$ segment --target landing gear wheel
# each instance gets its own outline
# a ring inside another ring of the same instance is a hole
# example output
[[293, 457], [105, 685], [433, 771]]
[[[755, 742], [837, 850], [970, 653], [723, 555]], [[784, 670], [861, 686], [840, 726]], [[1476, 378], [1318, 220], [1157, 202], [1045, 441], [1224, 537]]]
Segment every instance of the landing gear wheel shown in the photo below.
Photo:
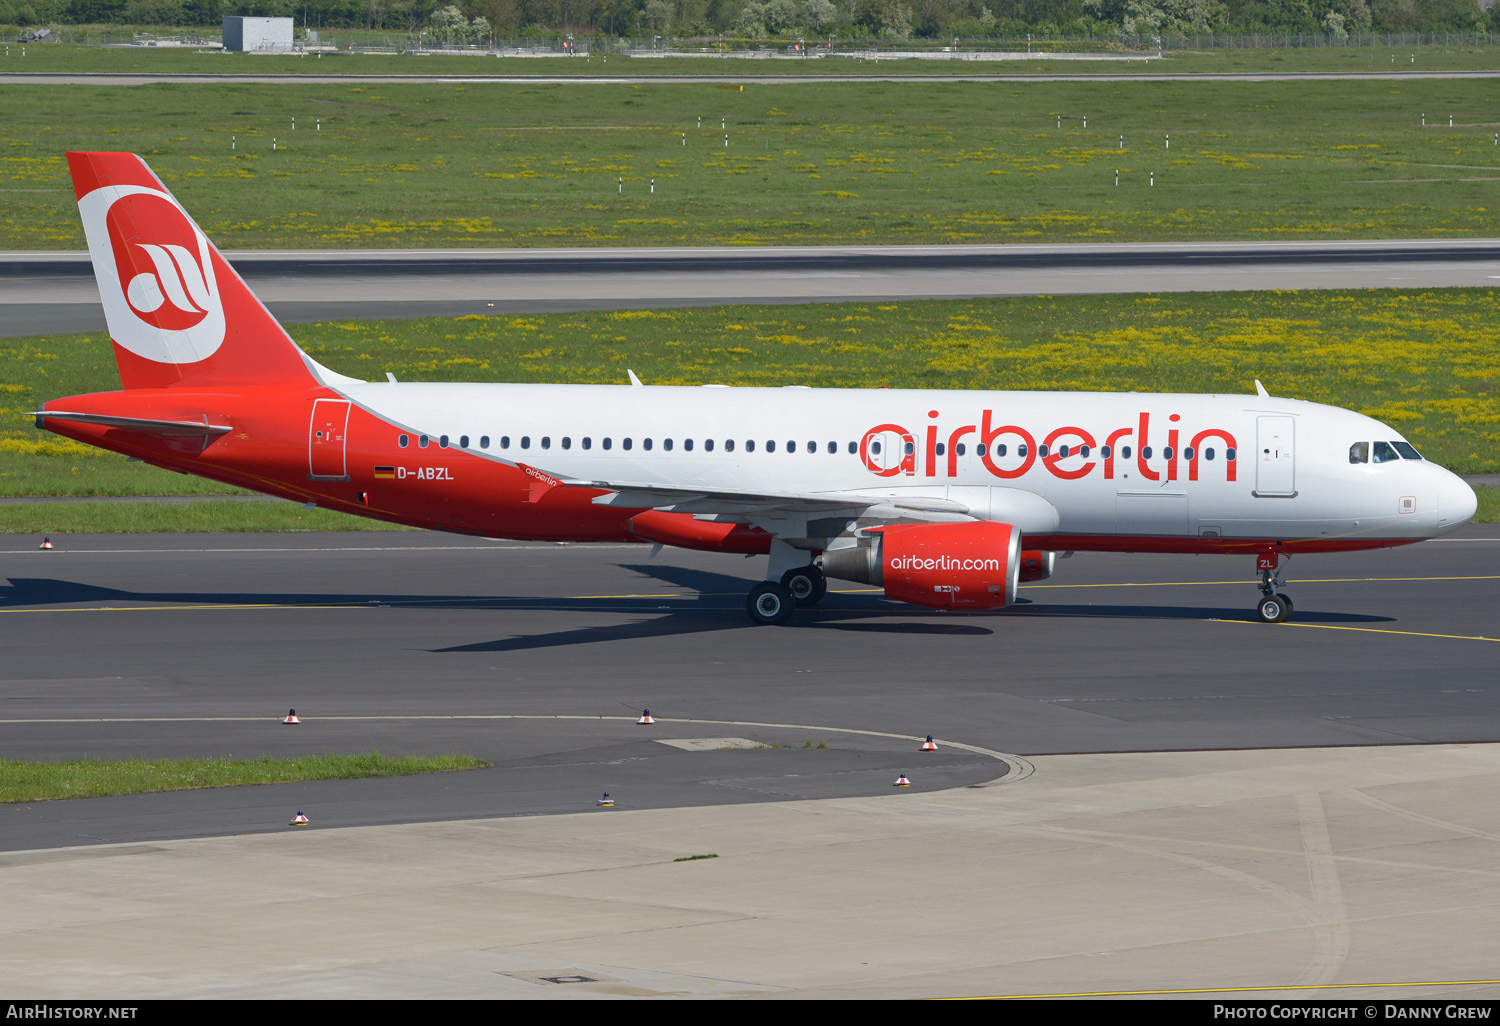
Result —
[[779, 625], [787, 623], [796, 609], [796, 603], [789, 588], [777, 582], [767, 581], [753, 587], [748, 595], [746, 607], [751, 620], [758, 625]]
[[797, 606], [813, 606], [827, 594], [827, 579], [819, 567], [811, 566], [795, 568], [786, 572], [781, 579], [781, 584], [788, 589]]
[[1284, 622], [1290, 614], [1290, 607], [1278, 596], [1268, 596], [1260, 601], [1256, 610], [1258, 619], [1265, 623], [1277, 623]]
[[1294, 610], [1292, 600], [1285, 593], [1277, 593], [1275, 597], [1281, 602], [1285, 609], [1288, 618]]

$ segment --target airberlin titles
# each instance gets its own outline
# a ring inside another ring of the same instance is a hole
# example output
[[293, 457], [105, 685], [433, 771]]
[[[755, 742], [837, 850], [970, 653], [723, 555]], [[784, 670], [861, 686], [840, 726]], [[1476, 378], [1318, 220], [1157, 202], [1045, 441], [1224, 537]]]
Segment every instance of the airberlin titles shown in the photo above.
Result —
[[[964, 424], [947, 431], [945, 439], [938, 423], [926, 424], [921, 477], [959, 477], [959, 459], [971, 443], [982, 464], [997, 479], [1016, 479], [1028, 473], [1039, 462], [1058, 479], [1077, 480], [1101, 470], [1105, 480], [1127, 475], [1133, 460], [1134, 470], [1146, 481], [1178, 481], [1185, 466], [1187, 481], [1198, 481], [1201, 462], [1216, 462], [1222, 457], [1226, 481], [1236, 482], [1237, 439], [1229, 430], [1212, 426], [1190, 434], [1184, 447], [1180, 414], [1169, 414], [1164, 446], [1157, 453], [1152, 444], [1150, 412], [1139, 412], [1135, 426], [1120, 427], [1104, 435], [1102, 443], [1089, 430], [1073, 425], [1054, 428], [1037, 441], [1037, 435], [1022, 425], [1001, 423], [993, 410], [982, 410], [976, 423]], [[866, 468], [879, 477], [918, 476], [916, 434], [905, 426], [889, 422], [868, 429], [860, 442], [859, 457]], [[881, 438], [894, 435], [898, 448], [893, 452]], [[932, 409], [927, 416], [936, 422], [941, 413]]]

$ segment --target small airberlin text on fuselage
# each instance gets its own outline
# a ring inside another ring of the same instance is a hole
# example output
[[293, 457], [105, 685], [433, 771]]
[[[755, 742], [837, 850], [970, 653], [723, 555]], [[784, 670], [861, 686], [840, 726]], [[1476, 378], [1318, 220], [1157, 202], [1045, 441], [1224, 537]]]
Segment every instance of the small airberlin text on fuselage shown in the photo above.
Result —
[[[1036, 434], [1022, 425], [1001, 423], [993, 410], [985, 409], [975, 421], [949, 430], [944, 443], [937, 423], [926, 425], [921, 476], [957, 478], [968, 439], [984, 467], [996, 478], [1009, 480], [1024, 476], [1040, 462], [1049, 474], [1068, 481], [1083, 478], [1100, 469], [1105, 479], [1115, 479], [1119, 468], [1133, 465], [1145, 481], [1178, 480], [1184, 463], [1189, 482], [1199, 480], [1200, 461], [1216, 462], [1215, 443], [1222, 445], [1225, 480], [1236, 482], [1236, 437], [1226, 429], [1211, 426], [1191, 433], [1184, 448], [1179, 414], [1171, 414], [1158, 470], [1149, 465], [1153, 455], [1149, 412], [1140, 412], [1135, 427], [1121, 427], [1106, 433], [1101, 444], [1093, 433], [1079, 426], [1059, 426], [1043, 435], [1039, 446]], [[910, 429], [892, 422], [871, 427], [860, 440], [859, 455], [865, 467], [878, 477], [918, 476], [916, 435]], [[941, 413], [932, 409], [927, 416], [936, 421]]]

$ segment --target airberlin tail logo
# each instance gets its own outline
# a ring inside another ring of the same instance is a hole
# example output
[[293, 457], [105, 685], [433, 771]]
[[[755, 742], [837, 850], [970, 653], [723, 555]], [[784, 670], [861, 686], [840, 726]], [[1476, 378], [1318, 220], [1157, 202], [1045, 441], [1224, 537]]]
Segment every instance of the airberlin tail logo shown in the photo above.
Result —
[[168, 194], [140, 186], [105, 186], [85, 196], [79, 203], [111, 336], [119, 345], [144, 358], [163, 363], [185, 364], [198, 362], [213, 354], [224, 341], [226, 322], [208, 241]]

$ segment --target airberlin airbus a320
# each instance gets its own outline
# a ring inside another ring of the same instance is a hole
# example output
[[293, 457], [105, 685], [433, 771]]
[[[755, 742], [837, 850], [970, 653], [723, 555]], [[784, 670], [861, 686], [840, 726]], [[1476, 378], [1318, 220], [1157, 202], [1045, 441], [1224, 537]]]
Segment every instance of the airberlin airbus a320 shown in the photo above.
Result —
[[1018, 584], [1051, 576], [1057, 551], [1241, 554], [1257, 558], [1263, 622], [1286, 620], [1292, 604], [1280, 590], [1282, 561], [1291, 553], [1370, 549], [1414, 542], [1450, 532], [1475, 514], [1476, 496], [1461, 478], [1425, 460], [1397, 431], [1373, 419], [1335, 407], [1258, 395], [1212, 395], [690, 387], [611, 386], [364, 382], [329, 371], [299, 349], [141, 159], [126, 153], [68, 153], [68, 161], [124, 390], [52, 400], [35, 414], [38, 427], [157, 465], [348, 513], [442, 531], [515, 539], [645, 542], [721, 552], [768, 555], [765, 580], [750, 591], [746, 608], [755, 623], [778, 624], [825, 594], [827, 577], [879, 585], [890, 598], [942, 609], [1001, 609], [1014, 601]]

